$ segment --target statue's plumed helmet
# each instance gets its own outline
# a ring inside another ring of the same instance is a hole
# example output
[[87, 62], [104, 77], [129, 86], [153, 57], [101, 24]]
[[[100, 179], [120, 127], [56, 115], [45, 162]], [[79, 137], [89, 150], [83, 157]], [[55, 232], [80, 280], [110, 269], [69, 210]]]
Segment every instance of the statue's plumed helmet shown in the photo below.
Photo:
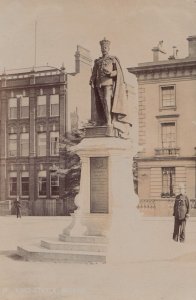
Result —
[[107, 46], [111, 46], [110, 45], [111, 42], [104, 37], [104, 39], [100, 41], [100, 45], [101, 47], [105, 45]]

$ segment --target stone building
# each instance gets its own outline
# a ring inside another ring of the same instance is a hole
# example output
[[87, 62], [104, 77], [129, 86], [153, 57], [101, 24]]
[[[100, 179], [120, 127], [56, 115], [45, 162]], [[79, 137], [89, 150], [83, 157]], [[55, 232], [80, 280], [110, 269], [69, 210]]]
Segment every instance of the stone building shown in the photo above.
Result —
[[67, 73], [64, 67], [60, 68], [46, 67], [4, 72], [0, 78], [0, 188], [0, 214], [13, 213], [13, 202], [19, 194], [22, 205], [22, 214], [31, 215], [64, 215], [67, 209], [67, 205], [63, 199], [63, 195], [65, 187], [65, 179], [56, 175], [51, 169], [59, 166], [64, 167], [64, 161], [59, 153], [59, 137], [64, 136], [65, 133], [77, 128], [82, 121], [85, 122], [91, 117], [91, 93], [89, 84], [88, 84], [91, 72], [91, 60], [89, 51], [78, 45], [75, 57], [75, 72], [71, 73]]
[[160, 45], [152, 49], [153, 53], [153, 62], [141, 63], [136, 67], [127, 68], [129, 72], [136, 75], [138, 81], [139, 113], [139, 152], [136, 160], [138, 164], [138, 190], [140, 201], [140, 209], [148, 215], [171, 215], [172, 211], [174, 197], [179, 191], [179, 186], [184, 186], [193, 206], [196, 198], [196, 96], [196, 36], [187, 37], [189, 50], [188, 57], [181, 59], [177, 58], [177, 52], [174, 47], [174, 53], [166, 60], [160, 60], [160, 52], [162, 52]]

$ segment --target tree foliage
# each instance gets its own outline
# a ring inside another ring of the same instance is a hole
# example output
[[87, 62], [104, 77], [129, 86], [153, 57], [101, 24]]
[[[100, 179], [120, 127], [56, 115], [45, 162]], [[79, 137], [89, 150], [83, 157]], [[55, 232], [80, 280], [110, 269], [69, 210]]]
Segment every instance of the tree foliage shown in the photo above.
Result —
[[75, 204], [74, 203], [75, 196], [78, 194], [80, 186], [81, 166], [80, 158], [79, 157], [72, 149], [72, 147], [76, 145], [83, 139], [84, 135], [84, 131], [82, 130], [78, 130], [71, 133], [67, 134], [63, 137], [60, 137], [60, 157], [63, 162], [64, 167], [60, 166], [58, 169], [58, 167], [54, 168], [54, 165], [51, 170], [60, 176], [64, 181], [64, 192], [63, 199], [65, 202], [67, 207], [68, 213], [73, 212], [76, 208]]

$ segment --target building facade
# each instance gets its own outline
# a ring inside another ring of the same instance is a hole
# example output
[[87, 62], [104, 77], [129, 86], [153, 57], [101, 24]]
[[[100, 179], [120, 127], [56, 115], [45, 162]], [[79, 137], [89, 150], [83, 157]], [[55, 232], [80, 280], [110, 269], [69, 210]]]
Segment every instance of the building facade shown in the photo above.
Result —
[[182, 59], [178, 59], [175, 54], [170, 56], [168, 60], [159, 61], [160, 48], [155, 46], [152, 50], [154, 59], [153, 62], [145, 63], [140, 63], [137, 67], [131, 68], [127, 68], [129, 72], [137, 76], [138, 84], [139, 137], [139, 152], [136, 160], [138, 167], [138, 191], [140, 202], [140, 209], [148, 215], [167, 216], [172, 214], [173, 201], [181, 186], [185, 187], [187, 195], [191, 200], [193, 206], [196, 198], [196, 99], [196, 36], [191, 36], [187, 38], [189, 51], [188, 57]]
[[66, 202], [63, 198], [65, 188], [65, 178], [59, 176], [50, 170], [60, 167], [65, 167], [64, 161], [59, 152], [59, 141], [60, 137], [77, 128], [81, 122], [84, 122], [91, 117], [91, 92], [88, 84], [91, 72], [91, 60], [89, 51], [78, 45], [75, 57], [75, 63], [76, 71], [68, 74], [63, 66], [61, 69], [50, 67], [27, 69], [11, 72], [7, 72], [1, 75], [0, 84], [0, 192], [0, 214], [14, 213], [13, 203], [17, 195], [20, 197], [22, 208], [22, 214], [29, 215], [65, 215], [69, 209]]

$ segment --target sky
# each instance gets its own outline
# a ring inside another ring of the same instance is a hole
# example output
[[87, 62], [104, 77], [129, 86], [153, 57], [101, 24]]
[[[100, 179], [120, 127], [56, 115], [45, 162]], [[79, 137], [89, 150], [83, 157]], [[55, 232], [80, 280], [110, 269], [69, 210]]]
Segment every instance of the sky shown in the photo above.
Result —
[[74, 55], [78, 44], [90, 50], [91, 56], [93, 60], [101, 55], [100, 50], [99, 41], [105, 37], [111, 41], [111, 48], [110, 53], [119, 58], [125, 74], [126, 81], [132, 83], [134, 75], [129, 74], [126, 69], [128, 67], [137, 66], [138, 63], [152, 61], [152, 48], [158, 45], [159, 41], [163, 40], [164, 49], [168, 53], [161, 58], [166, 60], [173, 52], [172, 47], [175, 46], [179, 49], [179, 58], [185, 58], [188, 54], [188, 43], [186, 38], [191, 35], [196, 35], [196, 0], [85, 0], [0, 0], [0, 70], [6, 69], [6, 70], [33, 66], [35, 59], [35, 22], [37, 23], [36, 54], [36, 65], [41, 66], [48, 64], [59, 68], [64, 62], [67, 72], [73, 72], [75, 68], [74, 61]]

